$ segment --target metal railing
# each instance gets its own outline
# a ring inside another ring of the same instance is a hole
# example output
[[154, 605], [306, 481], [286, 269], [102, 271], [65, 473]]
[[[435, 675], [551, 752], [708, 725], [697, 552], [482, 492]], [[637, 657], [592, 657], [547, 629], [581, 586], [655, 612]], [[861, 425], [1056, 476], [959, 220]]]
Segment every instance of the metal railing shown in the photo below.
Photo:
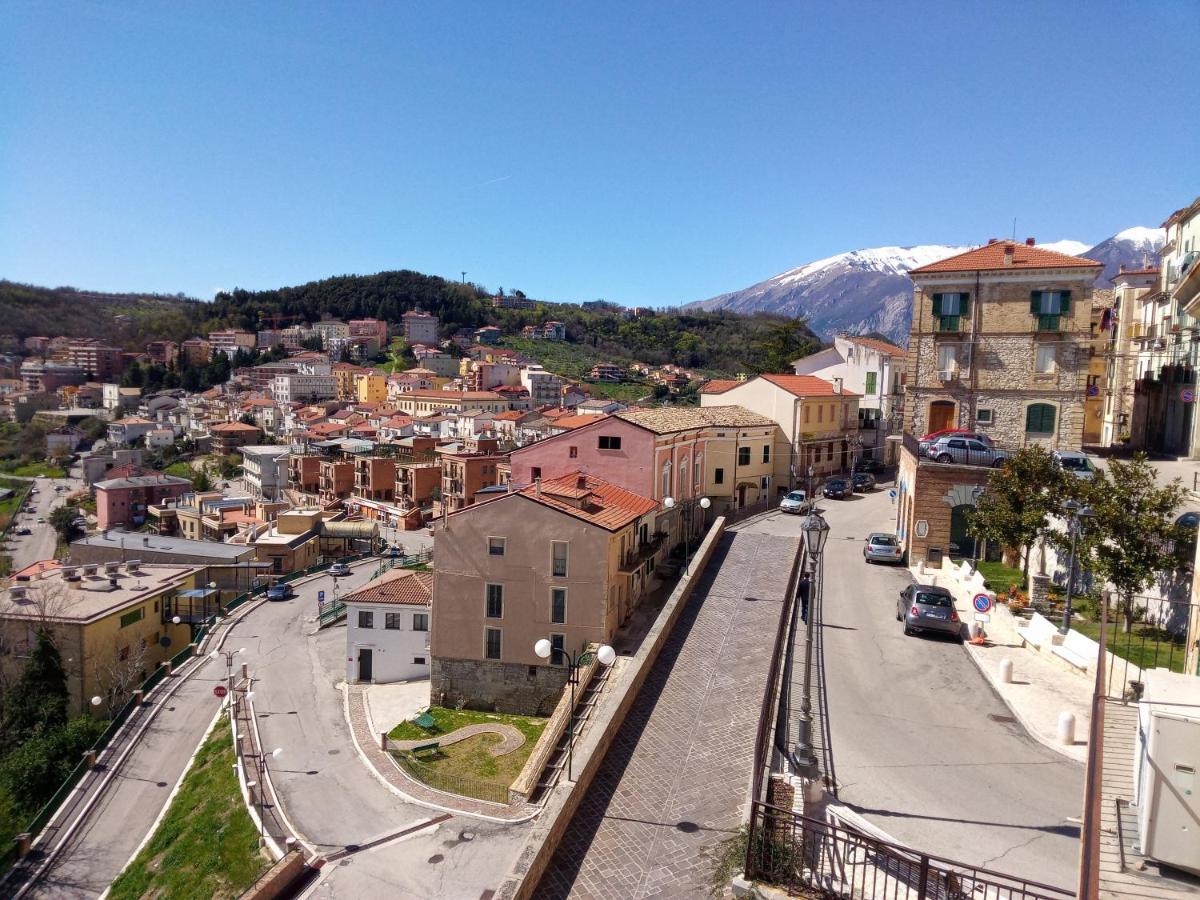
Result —
[[977, 897], [992, 900], [1067, 900], [1076, 896], [1073, 891], [945, 859], [870, 837], [855, 830], [808, 818], [755, 800], [752, 807], [747, 847], [746, 876], [804, 896], [867, 898], [894, 900], [964, 900]]
[[450, 774], [420, 762], [410, 751], [389, 751], [406, 772], [429, 787], [448, 793], [506, 805], [509, 799], [508, 784], [501, 785], [466, 776]]
[[[1187, 641], [1189, 622], [1200, 616], [1200, 604], [1136, 595], [1126, 600], [1114, 596], [1108, 609], [1106, 629], [1106, 682], [1107, 696], [1116, 699], [1138, 699], [1141, 695], [1143, 672], [1159, 667], [1183, 673], [1188, 662]], [[1089, 633], [1089, 638], [1098, 639], [1098, 635]], [[1076, 630], [1081, 630], [1079, 624], [1072, 624]], [[1097, 618], [1102, 608], [1098, 603]]]

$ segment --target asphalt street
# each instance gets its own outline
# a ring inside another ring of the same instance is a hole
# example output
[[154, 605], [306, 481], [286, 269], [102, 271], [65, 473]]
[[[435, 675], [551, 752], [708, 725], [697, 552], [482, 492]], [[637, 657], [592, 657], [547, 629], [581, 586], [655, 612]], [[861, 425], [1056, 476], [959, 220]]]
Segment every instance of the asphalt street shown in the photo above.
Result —
[[[36, 478], [33, 484], [39, 493], [31, 495], [25, 506], [33, 505], [35, 509], [34, 513], [19, 512], [13, 527], [8, 536], [14, 572], [38, 561], [53, 558], [57, 542], [56, 533], [48, 521], [38, 524], [38, 518], [48, 520], [51, 510], [63, 504], [70, 493], [81, 489], [83, 485], [79, 478], [58, 479]], [[18, 537], [15, 530], [22, 527], [31, 528], [32, 534]], [[61, 485], [67, 489], [57, 493], [54, 488]]]
[[[1069, 888], [1075, 885], [1083, 782], [1082, 766], [1042, 746], [1026, 734], [956, 640], [935, 636], [906, 637], [895, 615], [899, 591], [912, 580], [905, 568], [868, 564], [862, 558], [862, 541], [872, 531], [894, 531], [894, 511], [885, 486], [869, 495], [822, 502], [831, 531], [826, 548], [824, 610], [825, 659], [832, 733], [840, 800], [900, 842], [947, 858]], [[801, 517], [776, 513], [748, 528], [778, 534], [799, 535]]]
[[[404, 800], [379, 781], [358, 754], [343, 712], [343, 694], [337, 685], [345, 679], [346, 629], [340, 625], [316, 633], [317, 591], [324, 590], [332, 598], [333, 578], [323, 577], [299, 586], [295, 600], [265, 605], [237, 627], [226, 646], [246, 649], [236, 660], [246, 663], [253, 678], [254, 704], [264, 748], [284, 750], [269, 770], [286, 815], [305, 839], [324, 855], [350, 851], [328, 865], [310, 896], [326, 898], [397, 897], [479, 897], [499, 884], [520, 852], [528, 825], [502, 825], [456, 816], [402, 837], [403, 833], [445, 814]], [[340, 580], [343, 592], [364, 583], [375, 572], [376, 562], [356, 567], [353, 577]]]

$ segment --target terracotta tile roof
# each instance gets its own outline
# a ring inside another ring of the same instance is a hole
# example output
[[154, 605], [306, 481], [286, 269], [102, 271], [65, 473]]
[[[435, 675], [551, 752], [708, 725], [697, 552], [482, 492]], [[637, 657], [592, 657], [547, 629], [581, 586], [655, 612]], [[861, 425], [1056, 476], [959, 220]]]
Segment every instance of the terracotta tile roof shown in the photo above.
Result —
[[609, 416], [589, 414], [579, 414], [577, 415], [561, 416], [552, 420], [553, 427], [570, 430], [589, 425], [607, 418]]
[[872, 338], [853, 335], [847, 335], [846, 339], [853, 343], [873, 349], [879, 352], [892, 357], [903, 357], [907, 355], [904, 349], [884, 341]]
[[857, 399], [860, 395], [850, 391], [843, 390], [841, 394], [836, 394], [832, 383], [816, 376], [808, 375], [789, 375], [763, 374], [761, 378], [798, 397], [821, 396], [840, 396]]
[[625, 410], [614, 414], [615, 417], [639, 426], [658, 434], [663, 434], [708, 427], [761, 427], [775, 425], [772, 419], [749, 411], [740, 406], [730, 405], [713, 407], [665, 407], [636, 410]]
[[431, 606], [433, 573], [394, 569], [342, 597], [343, 602], [420, 606]]
[[718, 394], [723, 393], [742, 383], [735, 379], [712, 379], [704, 384], [700, 392], [704, 394]]
[[[1090, 260], [1009, 241], [998, 241], [910, 270], [910, 274], [1015, 269], [1070, 268], [1102, 268], [1104, 264]], [[1014, 251], [1011, 265], [1004, 265], [1005, 250], [1010, 248]]]
[[537, 485], [530, 485], [519, 492], [523, 497], [610, 531], [617, 531], [659, 507], [657, 502], [593, 476], [580, 473], [573, 473], [559, 478], [541, 482], [540, 491]]
[[529, 413], [515, 410], [511, 410], [494, 414], [493, 420], [516, 421], [521, 419]]
[[223, 423], [215, 424], [210, 427], [210, 431], [223, 433], [246, 432], [260, 432], [258, 427], [240, 422], [225, 422]]

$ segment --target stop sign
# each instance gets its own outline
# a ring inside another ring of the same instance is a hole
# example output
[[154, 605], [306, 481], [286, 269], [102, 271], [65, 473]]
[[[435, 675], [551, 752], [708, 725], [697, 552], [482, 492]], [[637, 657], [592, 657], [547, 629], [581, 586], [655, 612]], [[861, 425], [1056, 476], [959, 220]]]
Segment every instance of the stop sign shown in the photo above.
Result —
[[227, 695], [228, 691], [227, 687], [219, 684], [213, 687], [213, 694], [218, 698], [223, 698]]

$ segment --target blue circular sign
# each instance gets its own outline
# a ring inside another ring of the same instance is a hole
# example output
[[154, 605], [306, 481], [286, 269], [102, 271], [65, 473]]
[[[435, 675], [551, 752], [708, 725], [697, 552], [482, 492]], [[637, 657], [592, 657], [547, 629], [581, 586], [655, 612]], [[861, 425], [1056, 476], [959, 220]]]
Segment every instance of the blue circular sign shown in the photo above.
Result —
[[992, 607], [992, 600], [987, 594], [979, 593], [973, 599], [973, 605], [975, 610], [980, 613], [988, 613]]

